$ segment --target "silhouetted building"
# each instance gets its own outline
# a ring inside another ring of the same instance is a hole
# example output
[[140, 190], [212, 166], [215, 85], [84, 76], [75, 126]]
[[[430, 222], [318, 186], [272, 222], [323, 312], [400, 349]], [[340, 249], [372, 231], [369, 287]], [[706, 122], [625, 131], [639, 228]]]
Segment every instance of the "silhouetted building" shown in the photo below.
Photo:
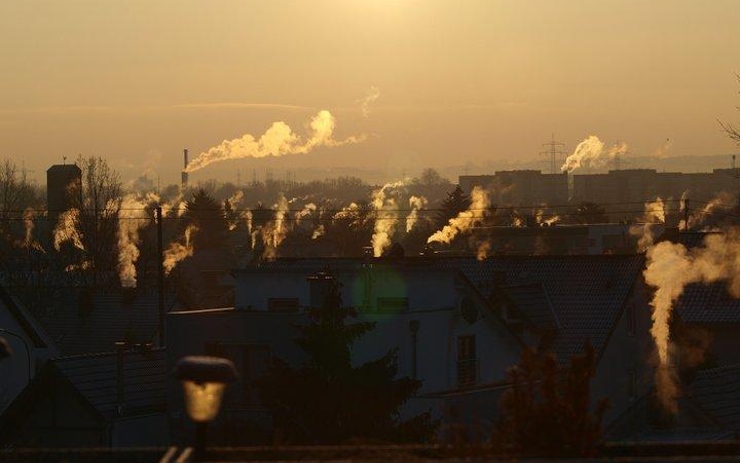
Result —
[[616, 204], [639, 203], [660, 197], [665, 200], [670, 199], [678, 200], [683, 196], [695, 201], [708, 201], [722, 193], [737, 194], [739, 185], [737, 173], [732, 169], [715, 169], [710, 173], [660, 173], [653, 169], [629, 169], [625, 170], [612, 170], [605, 174], [573, 174], [572, 202], [579, 203], [585, 201], [594, 202], [604, 205]]
[[558, 174], [545, 174], [537, 170], [516, 170], [512, 171], [499, 171], [492, 175], [459, 176], [459, 185], [464, 192], [469, 194], [476, 185], [487, 189], [492, 203], [501, 206], [532, 206], [544, 204], [553, 205], [562, 205], [568, 203], [568, 177], [566, 173]]
[[82, 187], [81, 170], [76, 164], [64, 165], [53, 165], [47, 171], [47, 202], [49, 213], [49, 217], [54, 220], [63, 212], [72, 208], [80, 206], [81, 202]]

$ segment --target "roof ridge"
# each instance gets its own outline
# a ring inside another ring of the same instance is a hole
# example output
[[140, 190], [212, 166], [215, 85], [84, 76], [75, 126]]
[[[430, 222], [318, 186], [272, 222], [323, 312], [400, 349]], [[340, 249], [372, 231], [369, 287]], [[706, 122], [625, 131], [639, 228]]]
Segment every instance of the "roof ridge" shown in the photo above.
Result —
[[[75, 355], [53, 357], [48, 360], [54, 362], [71, 360], [89, 358], [101, 358], [118, 355], [118, 351], [108, 351], [104, 352], [100, 352], [76, 354]], [[162, 351], [166, 351], [165, 347], [152, 346], [151, 348], [146, 350], [135, 347], [124, 348], [124, 354], [156, 353]]]

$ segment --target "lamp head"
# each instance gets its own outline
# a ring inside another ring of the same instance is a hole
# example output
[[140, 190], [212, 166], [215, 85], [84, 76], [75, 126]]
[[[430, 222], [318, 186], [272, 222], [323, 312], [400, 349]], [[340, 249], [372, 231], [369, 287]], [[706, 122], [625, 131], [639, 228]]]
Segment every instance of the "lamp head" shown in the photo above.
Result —
[[227, 359], [217, 357], [199, 356], [188, 356], [179, 360], [174, 371], [176, 377], [182, 381], [187, 412], [194, 422], [208, 422], [214, 419], [218, 412], [221, 404], [221, 400], [227, 383], [234, 382], [238, 376], [233, 363]]

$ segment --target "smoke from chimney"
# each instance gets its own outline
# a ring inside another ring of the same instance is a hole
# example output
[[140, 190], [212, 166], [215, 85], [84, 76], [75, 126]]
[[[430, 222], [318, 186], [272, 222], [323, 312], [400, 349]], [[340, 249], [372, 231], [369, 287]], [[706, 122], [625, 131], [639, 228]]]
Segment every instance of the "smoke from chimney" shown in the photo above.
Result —
[[372, 203], [375, 213], [375, 218], [374, 231], [371, 241], [374, 257], [380, 257], [385, 249], [391, 246], [391, 239], [398, 221], [398, 207], [397, 200], [393, 197], [388, 197], [391, 192], [398, 194], [397, 190], [406, 186], [403, 180], [386, 184], [381, 188], [373, 192]]
[[303, 141], [299, 135], [294, 133], [288, 124], [282, 121], [274, 122], [268, 130], [258, 138], [250, 134], [246, 134], [240, 138], [231, 140], [224, 140], [221, 144], [201, 153], [186, 166], [184, 172], [194, 172], [216, 162], [232, 159], [255, 158], [270, 156], [281, 156], [289, 154], [305, 154], [318, 147], [324, 146], [333, 147], [362, 142], [367, 138], [363, 135], [349, 137], [343, 140], [335, 140], [333, 136], [335, 128], [335, 118], [328, 110], [322, 110], [313, 117], [309, 125], [309, 137]]
[[370, 114], [370, 108], [373, 103], [380, 97], [380, 91], [376, 86], [372, 86], [368, 91], [367, 95], [360, 101], [361, 106], [361, 110], [364, 118], [368, 118]]
[[409, 199], [409, 203], [411, 210], [409, 214], [406, 219], [406, 231], [407, 233], [411, 232], [414, 227], [419, 219], [418, 215], [420, 210], [424, 208], [428, 203], [427, 199], [423, 197], [411, 196]]
[[627, 147], [626, 143], [618, 143], [609, 148], [607, 151], [604, 151], [604, 143], [597, 137], [592, 135], [587, 138], [578, 144], [573, 153], [567, 157], [561, 169], [564, 172], [573, 172], [574, 170], [584, 166], [593, 167], [602, 167], [617, 157], [627, 152]]
[[657, 244], [647, 251], [647, 266], [644, 274], [646, 283], [656, 288], [651, 304], [653, 309], [651, 333], [655, 343], [660, 364], [656, 374], [656, 385], [660, 399], [666, 409], [676, 411], [675, 399], [678, 388], [675, 378], [675, 374], [671, 372], [670, 343], [670, 322], [675, 302], [679, 299], [687, 285], [693, 283], [711, 283], [726, 279], [729, 293], [734, 297], [740, 297], [740, 235], [737, 230], [730, 230], [724, 234], [709, 235], [705, 238], [703, 247], [688, 250], [683, 245], [666, 241]]
[[122, 287], [127, 288], [135, 288], [137, 285], [137, 272], [135, 264], [140, 254], [138, 247], [140, 241], [139, 234], [140, 229], [147, 225], [153, 218], [145, 215], [147, 204], [145, 201], [137, 199], [134, 195], [128, 195], [123, 199], [119, 210], [118, 223], [118, 267], [119, 277]]
[[427, 239], [427, 243], [436, 242], [449, 244], [458, 234], [466, 232], [468, 229], [487, 216], [489, 212], [490, 201], [487, 191], [477, 186], [471, 191], [471, 203], [468, 210], [460, 212], [457, 217], [449, 219], [449, 223], [443, 227], [443, 229], [436, 232]]

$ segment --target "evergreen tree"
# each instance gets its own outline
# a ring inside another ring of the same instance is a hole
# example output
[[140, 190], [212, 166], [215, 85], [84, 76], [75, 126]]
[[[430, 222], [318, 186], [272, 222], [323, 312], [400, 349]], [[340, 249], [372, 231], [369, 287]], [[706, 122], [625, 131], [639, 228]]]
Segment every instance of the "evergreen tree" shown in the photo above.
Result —
[[438, 212], [437, 221], [438, 228], [441, 228], [448, 224], [450, 219], [457, 217], [459, 213], [469, 209], [471, 202], [470, 196], [464, 193], [462, 189], [457, 185], [456, 188], [450, 192], [447, 193], [447, 197], [443, 200], [440, 211]]
[[196, 250], [214, 249], [224, 247], [226, 238], [228, 230], [228, 223], [226, 219], [225, 213], [220, 202], [215, 199], [203, 189], [198, 189], [193, 193], [191, 198], [186, 204], [186, 216], [197, 229], [193, 239], [193, 245]]
[[327, 293], [324, 306], [308, 310], [309, 323], [298, 327], [300, 334], [296, 341], [308, 357], [307, 365], [295, 369], [280, 359], [274, 359], [269, 373], [257, 382], [262, 398], [273, 414], [276, 431], [286, 442], [297, 444], [336, 444], [353, 438], [376, 439], [392, 442], [424, 441], [430, 438], [436, 426], [427, 412], [405, 421], [400, 421], [398, 409], [421, 387], [421, 382], [407, 377], [397, 378], [397, 350], [392, 350], [382, 357], [356, 367], [351, 363], [351, 347], [354, 342], [373, 328], [374, 322], [347, 322], [356, 315], [353, 309], [342, 307], [339, 284], [333, 282]]

